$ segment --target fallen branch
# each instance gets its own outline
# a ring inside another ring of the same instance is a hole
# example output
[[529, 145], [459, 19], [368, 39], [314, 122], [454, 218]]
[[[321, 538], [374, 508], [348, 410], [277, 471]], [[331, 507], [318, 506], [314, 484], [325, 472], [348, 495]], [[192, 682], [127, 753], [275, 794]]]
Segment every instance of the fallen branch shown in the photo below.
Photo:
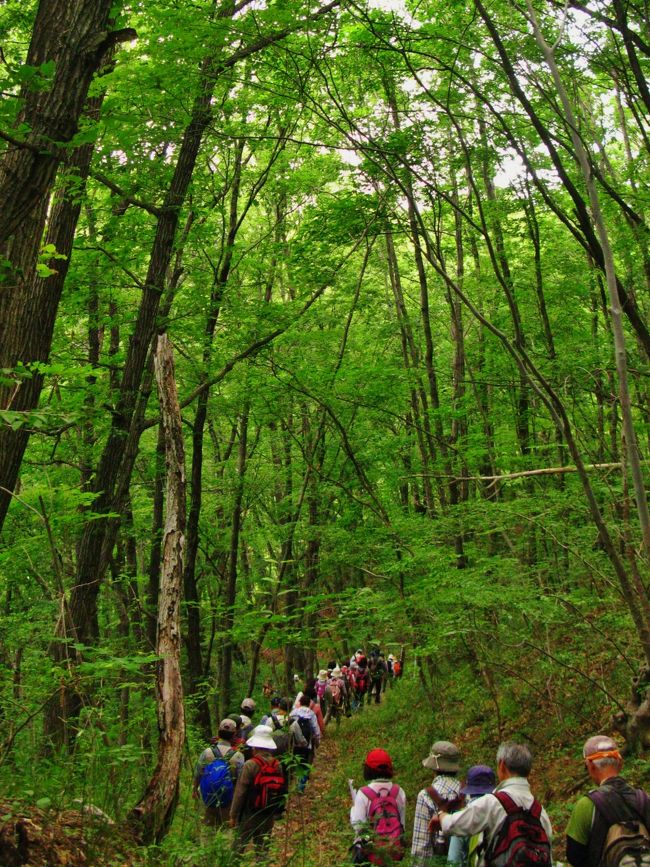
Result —
[[[513, 480], [519, 478], [548, 475], [573, 473], [578, 471], [577, 467], [573, 465], [540, 468], [531, 470], [495, 475], [463, 476], [454, 476], [438, 474], [427, 474], [429, 477], [442, 478], [450, 478], [460, 482], [469, 481], [477, 481], [496, 482]], [[607, 463], [589, 464], [584, 465], [584, 470], [589, 471], [619, 469], [624, 465], [620, 462]], [[645, 465], [650, 464], [650, 460], [644, 460], [640, 462]], [[421, 476], [425, 474], [417, 474]]]

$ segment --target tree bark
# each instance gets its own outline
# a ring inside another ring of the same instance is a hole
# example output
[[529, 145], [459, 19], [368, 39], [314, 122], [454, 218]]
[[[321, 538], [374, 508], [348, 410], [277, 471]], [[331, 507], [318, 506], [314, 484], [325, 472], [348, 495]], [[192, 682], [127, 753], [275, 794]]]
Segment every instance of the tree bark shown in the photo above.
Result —
[[[59, 146], [71, 141], [76, 132], [91, 81], [107, 51], [126, 36], [134, 39], [135, 31], [110, 33], [113, 0], [98, 0], [90, 4], [85, 0], [40, 0], [26, 60], [26, 66], [39, 67], [43, 64], [53, 64], [53, 78], [49, 87], [23, 86], [20, 96], [23, 106], [16, 123], [26, 125], [28, 131], [21, 146], [8, 147], [0, 160], [0, 200], [4, 203], [0, 215], [0, 245], [4, 244], [20, 227], [49, 195], [63, 149]], [[0, 330], [0, 346], [5, 337]]]
[[158, 614], [157, 667], [157, 694], [159, 739], [157, 764], [142, 798], [129, 814], [128, 821], [144, 844], [159, 842], [168, 830], [176, 807], [185, 728], [181, 666], [180, 604], [182, 596], [182, 583], [186, 517], [185, 494], [185, 464], [181, 414], [177, 396], [171, 343], [165, 333], [158, 338], [155, 360], [155, 369], [165, 441], [166, 471], [167, 476], [166, 509]]

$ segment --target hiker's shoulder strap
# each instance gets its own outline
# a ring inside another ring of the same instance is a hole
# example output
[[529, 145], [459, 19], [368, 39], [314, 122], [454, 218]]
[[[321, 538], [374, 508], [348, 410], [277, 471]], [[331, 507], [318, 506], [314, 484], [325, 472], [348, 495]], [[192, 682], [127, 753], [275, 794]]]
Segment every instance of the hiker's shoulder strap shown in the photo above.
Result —
[[375, 801], [379, 796], [377, 792], [369, 786], [363, 786], [360, 790], [367, 798], [371, 803]]
[[443, 806], [443, 799], [433, 785], [432, 785], [425, 789], [430, 798], [433, 802], [438, 810]]
[[530, 807], [526, 808], [516, 803], [506, 792], [501, 791], [492, 793], [497, 799], [508, 815], [512, 813], [525, 810], [531, 814], [535, 819], [540, 820], [542, 809], [541, 803], [535, 797]]
[[260, 769], [262, 769], [266, 763], [265, 762], [259, 755], [256, 755], [252, 757], [252, 761], [256, 763]]
[[595, 807], [598, 815], [609, 825], [630, 819], [635, 814], [645, 822], [649, 819], [648, 813], [649, 801], [647, 794], [641, 789], [634, 789], [630, 786], [628, 791], [622, 792], [610, 786], [602, 786], [587, 793], [587, 797], [591, 800]]
[[501, 791], [492, 793], [497, 800], [506, 812], [508, 814], [510, 814], [520, 809], [520, 808], [511, 797], [505, 792]]

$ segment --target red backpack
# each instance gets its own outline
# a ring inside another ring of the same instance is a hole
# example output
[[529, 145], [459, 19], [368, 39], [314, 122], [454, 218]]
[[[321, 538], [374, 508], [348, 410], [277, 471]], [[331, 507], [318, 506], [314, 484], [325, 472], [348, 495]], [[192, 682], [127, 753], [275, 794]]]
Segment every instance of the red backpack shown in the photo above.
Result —
[[282, 815], [286, 806], [286, 798], [288, 790], [287, 783], [282, 767], [276, 757], [266, 761], [259, 756], [254, 756], [252, 760], [259, 766], [249, 793], [249, 806], [252, 812], [267, 811], [276, 815]]
[[397, 798], [400, 789], [396, 784], [388, 785], [377, 791], [369, 786], [360, 789], [370, 802], [368, 814], [368, 819], [373, 831], [373, 839], [364, 851], [365, 856], [370, 863], [386, 867], [396, 861], [401, 861], [404, 856], [404, 843], [403, 839], [404, 831], [401, 821]]
[[540, 821], [542, 806], [536, 799], [528, 810], [516, 804], [511, 797], [504, 792], [495, 792], [494, 796], [506, 812], [506, 816], [485, 854], [485, 864], [489, 867], [551, 867], [551, 847], [549, 839]]
[[358, 693], [364, 693], [367, 691], [369, 680], [369, 673], [367, 667], [362, 668], [360, 667], [356, 673], [355, 682], [355, 688]]

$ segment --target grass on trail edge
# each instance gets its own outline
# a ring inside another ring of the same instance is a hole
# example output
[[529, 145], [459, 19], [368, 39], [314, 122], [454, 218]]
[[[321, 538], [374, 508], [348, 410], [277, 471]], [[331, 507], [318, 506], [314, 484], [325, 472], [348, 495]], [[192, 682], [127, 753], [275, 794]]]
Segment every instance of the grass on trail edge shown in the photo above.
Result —
[[[362, 771], [363, 761], [369, 750], [376, 748], [386, 749], [392, 757], [395, 772], [394, 779], [405, 791], [407, 796], [407, 815], [406, 830], [409, 847], [416, 797], [420, 789], [430, 784], [433, 776], [421, 765], [434, 740], [454, 738], [455, 733], [436, 727], [430, 708], [422, 697], [418, 686], [411, 681], [402, 680], [382, 696], [381, 704], [368, 706], [348, 719], [343, 719], [338, 730], [334, 724], [330, 724], [318, 753], [311, 780], [303, 797], [295, 795], [291, 797], [286, 820], [277, 824], [274, 836], [276, 845], [282, 847], [273, 863], [279, 867], [319, 867], [323, 865], [343, 865], [349, 863], [348, 850], [354, 838], [348, 818], [351, 804], [348, 779], [354, 779], [355, 789], [364, 784]], [[408, 857], [401, 864], [408, 865]]]

